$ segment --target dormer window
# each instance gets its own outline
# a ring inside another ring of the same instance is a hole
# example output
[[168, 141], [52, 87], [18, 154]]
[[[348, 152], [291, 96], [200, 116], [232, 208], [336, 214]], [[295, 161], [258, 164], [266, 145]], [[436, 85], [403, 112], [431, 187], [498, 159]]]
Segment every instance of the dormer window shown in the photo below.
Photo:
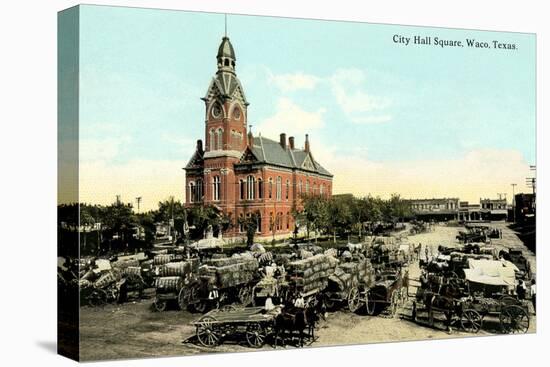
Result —
[[220, 118], [222, 115], [222, 110], [221, 106], [217, 103], [213, 106], [212, 111], [212, 116], [215, 118]]

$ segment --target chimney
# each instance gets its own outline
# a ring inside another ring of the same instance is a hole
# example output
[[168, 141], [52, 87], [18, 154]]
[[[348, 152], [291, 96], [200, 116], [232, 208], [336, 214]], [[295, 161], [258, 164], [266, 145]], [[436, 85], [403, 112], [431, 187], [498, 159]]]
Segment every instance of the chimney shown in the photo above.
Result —
[[285, 150], [286, 148], [286, 135], [285, 133], [281, 133], [280, 136], [280, 144]]
[[295, 149], [294, 138], [295, 137], [289, 137], [289, 139], [288, 140], [290, 149], [293, 150]]
[[254, 142], [254, 140], [252, 139], [254, 139], [251, 129], [250, 129], [247, 135], [247, 142], [249, 147], [252, 147]]
[[310, 145], [308, 137], [308, 134], [306, 134], [305, 137], [305, 147], [304, 151], [309, 153], [310, 151]]
[[203, 152], [203, 147], [202, 140], [200, 139], [196, 141], [198, 142], [197, 143], [196, 148], [198, 152], [202, 154]]

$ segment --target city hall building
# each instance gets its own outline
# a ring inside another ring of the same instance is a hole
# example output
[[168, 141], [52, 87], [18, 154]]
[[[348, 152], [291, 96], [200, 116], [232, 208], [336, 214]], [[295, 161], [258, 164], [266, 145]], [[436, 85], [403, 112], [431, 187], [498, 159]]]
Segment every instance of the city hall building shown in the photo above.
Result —
[[332, 193], [332, 175], [315, 160], [312, 153], [308, 135], [305, 136], [305, 145], [302, 150], [295, 146], [294, 137], [281, 133], [277, 141], [261, 136], [260, 131], [256, 137], [247, 128], [247, 114], [249, 105], [242, 86], [235, 72], [236, 62], [235, 52], [228, 37], [223, 37], [217, 53], [217, 71], [210, 84], [203, 100], [205, 104], [205, 142], [198, 140], [195, 152], [186, 167], [186, 205], [190, 207], [196, 205], [212, 205], [231, 218], [233, 226], [223, 236], [228, 237], [243, 237], [246, 230], [240, 219], [256, 214], [258, 219], [257, 224], [257, 237], [272, 238], [289, 237], [294, 230], [295, 225], [292, 213], [293, 209], [300, 209], [300, 200], [303, 195], [320, 195], [330, 197]]

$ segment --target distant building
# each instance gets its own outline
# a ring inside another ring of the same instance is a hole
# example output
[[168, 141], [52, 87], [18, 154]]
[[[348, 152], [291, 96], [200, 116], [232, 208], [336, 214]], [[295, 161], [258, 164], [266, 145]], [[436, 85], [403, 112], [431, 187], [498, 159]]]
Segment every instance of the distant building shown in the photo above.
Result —
[[527, 223], [535, 223], [536, 211], [536, 194], [528, 194], [520, 193], [515, 195], [515, 206], [514, 204], [515, 211], [514, 215], [515, 217], [515, 221], [522, 224]]
[[457, 198], [433, 198], [429, 199], [410, 199], [409, 201], [413, 214], [420, 220], [432, 220], [444, 221], [458, 219], [459, 199]]
[[458, 214], [458, 219], [462, 221], [474, 221], [483, 219], [481, 213], [481, 204], [471, 204], [467, 201], [460, 201], [459, 205]]
[[506, 199], [491, 199], [485, 198], [487, 199], [480, 199], [481, 208], [480, 212], [483, 219], [492, 220], [503, 220], [507, 218], [508, 214], [508, 204]]

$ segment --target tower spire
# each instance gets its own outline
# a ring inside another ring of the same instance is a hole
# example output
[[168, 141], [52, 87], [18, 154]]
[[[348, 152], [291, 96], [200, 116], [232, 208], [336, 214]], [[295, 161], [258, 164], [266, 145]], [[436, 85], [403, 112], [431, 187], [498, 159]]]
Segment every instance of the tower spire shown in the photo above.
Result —
[[225, 15], [225, 25], [224, 23], [225, 27], [225, 31], [224, 34], [226, 38], [227, 36], [227, 12]]

